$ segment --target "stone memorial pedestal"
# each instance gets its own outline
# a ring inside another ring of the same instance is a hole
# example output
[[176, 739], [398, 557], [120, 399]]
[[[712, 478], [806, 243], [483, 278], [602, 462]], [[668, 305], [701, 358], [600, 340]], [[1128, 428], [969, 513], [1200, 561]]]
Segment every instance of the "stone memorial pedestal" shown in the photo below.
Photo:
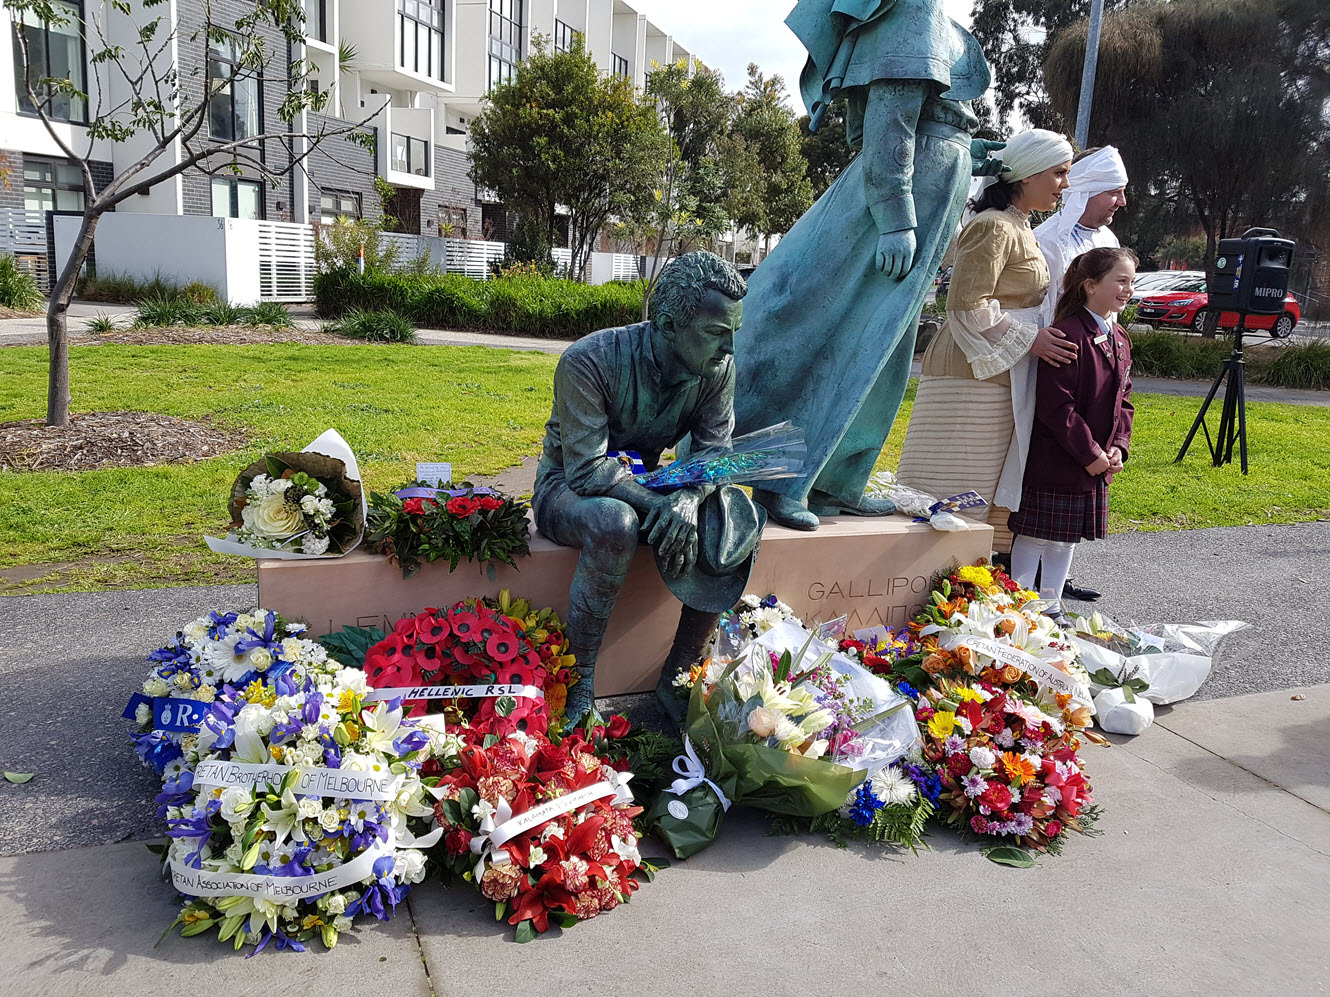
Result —
[[[947, 534], [900, 515], [885, 518], [825, 517], [818, 532], [804, 532], [768, 525], [747, 591], [759, 595], [775, 593], [809, 624], [848, 615], [850, 628], [904, 624], [922, 607], [931, 575], [955, 563], [968, 564], [990, 554], [994, 529], [987, 524], [968, 524], [968, 530]], [[501, 588], [564, 614], [578, 550], [556, 545], [536, 533], [531, 540], [531, 556], [520, 561], [520, 571], [499, 564], [493, 583], [482, 566], [465, 562], [450, 574], [446, 562], [427, 564], [409, 581], [386, 558], [357, 551], [342, 558], [298, 561], [258, 560], [259, 605], [309, 623], [314, 636], [350, 625], [390, 629], [399, 618], [469, 597], [495, 595]], [[678, 623], [680, 606], [659, 577], [650, 547], [642, 545], [613, 614], [596, 669], [596, 695], [607, 696], [653, 689]]]

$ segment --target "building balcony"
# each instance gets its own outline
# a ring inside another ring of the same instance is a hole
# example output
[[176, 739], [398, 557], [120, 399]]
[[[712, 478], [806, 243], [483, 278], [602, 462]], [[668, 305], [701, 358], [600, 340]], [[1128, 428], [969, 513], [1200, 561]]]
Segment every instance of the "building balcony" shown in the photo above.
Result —
[[355, 45], [357, 55], [351, 66], [365, 82], [388, 89], [449, 94], [454, 92], [455, 31], [455, 0], [358, 0], [339, 5], [338, 22], [339, 38]]
[[432, 190], [434, 186], [435, 167], [434, 156], [435, 112], [429, 108], [402, 108], [386, 104], [372, 122], [378, 133], [377, 150], [377, 162], [380, 175], [392, 185]]

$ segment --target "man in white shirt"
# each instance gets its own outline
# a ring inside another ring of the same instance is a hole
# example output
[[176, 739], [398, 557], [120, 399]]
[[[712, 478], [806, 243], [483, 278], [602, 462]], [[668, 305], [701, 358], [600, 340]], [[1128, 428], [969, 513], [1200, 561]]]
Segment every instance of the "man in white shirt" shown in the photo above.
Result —
[[[1119, 241], [1109, 227], [1116, 211], [1126, 205], [1125, 188], [1128, 181], [1125, 166], [1116, 148], [1109, 146], [1086, 150], [1075, 157], [1068, 179], [1069, 187], [1063, 196], [1061, 209], [1033, 230], [1050, 270], [1050, 289], [1040, 311], [1039, 327], [1052, 325], [1057, 301], [1061, 294], [1063, 277], [1072, 259], [1094, 247], [1119, 247]], [[1063, 597], [1088, 601], [1099, 599], [1099, 591], [1074, 585], [1070, 577], [1064, 586]]]

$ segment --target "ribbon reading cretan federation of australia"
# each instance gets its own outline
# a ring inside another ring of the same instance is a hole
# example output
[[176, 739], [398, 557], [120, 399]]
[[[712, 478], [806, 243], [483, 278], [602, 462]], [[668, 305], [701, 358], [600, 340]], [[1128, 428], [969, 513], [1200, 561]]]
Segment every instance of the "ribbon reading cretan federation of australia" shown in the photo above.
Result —
[[1023, 671], [1032, 678], [1061, 694], [1071, 696], [1073, 700], [1088, 706], [1092, 701], [1089, 689], [1066, 672], [1023, 649], [988, 638], [968, 635], [952, 635], [940, 642], [945, 649], [952, 650], [965, 645], [975, 652], [986, 655], [1003, 664], [1010, 664]]
[[703, 783], [711, 787], [721, 803], [724, 811], [728, 811], [731, 805], [730, 801], [716, 783], [706, 776], [705, 770], [689, 738], [686, 734], [683, 741], [684, 754], [676, 757], [673, 762], [673, 770], [680, 775], [666, 791], [675, 795], [681, 796], [689, 790]]

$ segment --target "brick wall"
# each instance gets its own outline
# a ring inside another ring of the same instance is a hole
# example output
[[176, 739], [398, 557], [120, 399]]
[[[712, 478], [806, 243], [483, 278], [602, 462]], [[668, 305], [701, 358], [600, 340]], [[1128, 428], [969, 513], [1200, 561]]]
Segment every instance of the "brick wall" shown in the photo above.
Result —
[[[198, 0], [183, 0], [177, 7], [178, 14], [177, 41], [184, 99], [194, 104], [202, 99], [206, 85], [207, 43], [200, 31], [204, 23], [204, 7]], [[276, 27], [267, 24], [260, 29], [271, 55], [261, 85], [260, 129], [264, 132], [293, 131], [278, 116], [278, 110], [288, 91], [285, 79], [289, 74], [290, 61], [286, 39]], [[212, 214], [211, 177], [201, 169], [190, 169], [182, 175], [184, 213], [207, 215]], [[288, 174], [264, 186], [265, 216], [270, 220], [293, 219], [294, 179]], [[254, 6], [238, 0], [211, 0], [213, 23], [218, 26], [230, 26]], [[271, 142], [258, 152], [266, 167], [275, 174], [290, 166], [290, 156], [280, 144]], [[262, 180], [246, 168], [246, 178]], [[223, 165], [228, 160], [219, 156], [215, 165]], [[277, 208], [278, 201], [285, 205], [285, 213]], [[199, 72], [193, 73], [193, 67], [201, 67]]]
[[[326, 139], [317, 146], [305, 160], [305, 169], [310, 179], [309, 220], [317, 220], [320, 212], [319, 197], [324, 188], [358, 193], [361, 198], [362, 214], [369, 219], [379, 215], [379, 202], [374, 182], [377, 171], [375, 152], [357, 144], [344, 134]], [[329, 117], [323, 123], [329, 128], [344, 127], [355, 123]], [[365, 131], [377, 132], [372, 126], [366, 126]], [[318, 130], [319, 124], [314, 124], [310, 130]]]
[[421, 235], [439, 236], [439, 208], [444, 205], [467, 210], [467, 236], [478, 239], [481, 235], [481, 210], [476, 198], [475, 187], [469, 177], [470, 161], [465, 152], [448, 147], [434, 146], [435, 190], [424, 192], [421, 205]]
[[6, 158], [7, 162], [0, 160], [0, 166], [8, 171], [8, 189], [0, 182], [0, 209], [19, 209], [23, 208], [22, 181], [22, 152], [16, 150], [0, 149], [0, 154]]

